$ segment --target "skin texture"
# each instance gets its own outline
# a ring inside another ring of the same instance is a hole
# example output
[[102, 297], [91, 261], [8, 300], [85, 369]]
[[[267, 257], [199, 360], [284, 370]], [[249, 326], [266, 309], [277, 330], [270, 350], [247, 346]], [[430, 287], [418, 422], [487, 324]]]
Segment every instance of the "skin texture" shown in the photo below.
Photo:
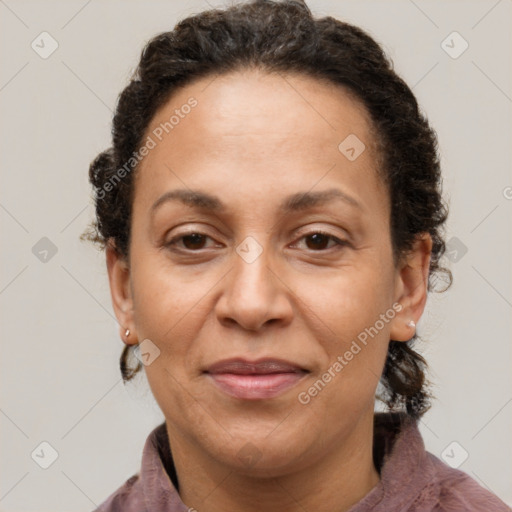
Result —
[[[380, 481], [372, 459], [374, 394], [384, 365], [389, 340], [407, 341], [415, 331], [406, 322], [419, 320], [425, 305], [431, 241], [427, 233], [418, 239], [410, 254], [394, 267], [389, 224], [390, 206], [387, 190], [376, 171], [377, 161], [369, 118], [363, 106], [346, 90], [305, 76], [247, 70], [201, 79], [176, 92], [157, 113], [147, 131], [147, 136], [193, 96], [199, 103], [148, 153], [137, 170], [133, 211], [129, 265], [112, 247], [107, 249], [107, 264], [113, 304], [125, 344], [150, 339], [161, 353], [145, 370], [153, 393], [164, 414], [180, 486], [180, 496], [186, 505], [203, 511], [348, 510]], [[279, 396], [265, 400], [241, 400], [222, 393], [202, 370], [213, 363], [233, 356], [256, 360], [267, 356], [292, 361], [308, 371], [299, 383]], [[306, 406], [297, 398], [346, 352], [359, 333], [370, 327], [397, 302], [403, 307]], [[289, 194], [338, 188], [358, 201], [358, 208], [340, 199], [283, 215], [277, 208]], [[165, 192], [179, 188], [197, 190], [218, 196], [226, 206], [224, 213], [194, 208], [176, 201], [163, 203], [152, 216], [149, 208]], [[337, 147], [350, 134], [356, 134], [367, 148], [352, 162]], [[263, 251], [249, 264], [235, 250], [250, 235]], [[198, 240], [178, 239], [173, 246], [165, 246], [172, 238], [195, 231], [207, 236]], [[332, 238], [314, 239], [318, 229], [348, 243], [339, 247]], [[132, 332], [125, 340], [125, 328]]]

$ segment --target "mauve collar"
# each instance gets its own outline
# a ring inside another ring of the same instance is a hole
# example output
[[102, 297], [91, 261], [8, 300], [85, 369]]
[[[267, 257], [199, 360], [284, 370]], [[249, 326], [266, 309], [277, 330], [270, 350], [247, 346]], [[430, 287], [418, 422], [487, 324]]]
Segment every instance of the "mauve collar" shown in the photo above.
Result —
[[430, 480], [435, 478], [435, 468], [425, 449], [424, 443], [416, 421], [405, 413], [376, 413], [374, 417], [374, 442], [373, 446], [374, 462], [380, 474], [380, 480], [377, 485], [358, 502], [351, 507], [348, 512], [385, 512], [403, 510], [409, 510], [409, 506], [417, 499], [420, 492]]
[[140, 477], [146, 506], [148, 511], [155, 512], [189, 512], [190, 508], [185, 505], [182, 501], [175, 486], [170, 478], [163, 461], [170, 463], [166, 464], [171, 471], [171, 475], [175, 478], [176, 474], [172, 460], [166, 428], [166, 424], [164, 423], [154, 429], [147, 438], [143, 451]]

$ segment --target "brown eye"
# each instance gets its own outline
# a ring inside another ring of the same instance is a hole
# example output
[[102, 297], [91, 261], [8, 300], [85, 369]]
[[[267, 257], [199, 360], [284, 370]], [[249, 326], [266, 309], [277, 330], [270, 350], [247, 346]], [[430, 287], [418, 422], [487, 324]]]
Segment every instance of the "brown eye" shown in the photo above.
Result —
[[204, 244], [205, 239], [205, 235], [194, 233], [192, 234], [183, 236], [182, 238], [184, 246], [188, 249], [201, 249]]
[[[300, 240], [305, 240], [305, 244], [307, 249], [318, 252], [324, 251], [330, 249], [334, 247], [339, 248], [348, 244], [349, 243], [339, 239], [328, 233], [320, 231], [316, 231], [305, 235]], [[331, 241], [333, 242], [329, 247], [329, 244]]]
[[325, 249], [325, 248], [328, 244], [330, 237], [321, 233], [314, 233], [314, 234], [306, 236], [305, 238], [310, 240], [312, 244], [305, 244], [311, 249]]
[[[194, 251], [198, 250], [203, 249], [207, 239], [211, 238], [206, 235], [196, 232], [192, 232], [187, 234], [181, 235], [174, 238], [165, 245], [171, 247], [178, 246], [178, 250], [184, 250]], [[180, 247], [179, 243], [180, 241], [182, 245]]]

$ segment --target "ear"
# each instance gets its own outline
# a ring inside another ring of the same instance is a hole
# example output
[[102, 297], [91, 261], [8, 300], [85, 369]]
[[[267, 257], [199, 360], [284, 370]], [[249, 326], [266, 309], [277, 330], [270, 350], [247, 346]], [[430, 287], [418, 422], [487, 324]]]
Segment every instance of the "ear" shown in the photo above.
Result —
[[[114, 312], [119, 323], [120, 336], [124, 343], [128, 345], [136, 344], [138, 340], [135, 328], [133, 309], [133, 301], [131, 288], [129, 264], [126, 260], [117, 250], [113, 241], [109, 239], [106, 249], [106, 260], [111, 296]], [[131, 330], [128, 336], [125, 335], [127, 329]]]
[[428, 282], [432, 245], [432, 240], [429, 233], [423, 233], [417, 237], [410, 251], [403, 256], [398, 266], [395, 283], [395, 303], [400, 303], [402, 307], [397, 313], [391, 322], [390, 339], [398, 341], [409, 341], [415, 333], [415, 326], [407, 324], [412, 320], [416, 324], [419, 320], [424, 310], [427, 298]]

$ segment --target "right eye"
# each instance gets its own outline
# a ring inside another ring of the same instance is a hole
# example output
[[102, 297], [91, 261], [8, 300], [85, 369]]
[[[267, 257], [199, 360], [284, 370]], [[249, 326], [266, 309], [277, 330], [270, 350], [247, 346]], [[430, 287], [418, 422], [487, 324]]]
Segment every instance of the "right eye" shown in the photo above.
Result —
[[[189, 251], [196, 252], [203, 248], [206, 239], [211, 239], [210, 237], [204, 234], [199, 232], [192, 231], [188, 233], [181, 234], [171, 239], [165, 246], [175, 248], [176, 246], [178, 251]], [[180, 242], [183, 244], [184, 248], [178, 245]]]

